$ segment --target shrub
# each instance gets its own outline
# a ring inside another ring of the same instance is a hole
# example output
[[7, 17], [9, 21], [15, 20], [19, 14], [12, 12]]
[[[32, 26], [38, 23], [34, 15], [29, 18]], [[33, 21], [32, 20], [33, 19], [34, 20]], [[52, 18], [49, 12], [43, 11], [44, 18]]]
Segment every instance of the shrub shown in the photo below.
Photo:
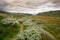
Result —
[[16, 40], [40, 40], [41, 38], [40, 34], [41, 36], [41, 32], [37, 29], [28, 29], [30, 30], [25, 30], [19, 34], [17, 36]]
[[14, 36], [18, 33], [19, 29], [19, 23], [16, 19], [10, 18], [3, 18], [5, 19], [1, 20], [0, 31], [0, 40], [13, 40], [10, 38], [14, 38], [12, 37]]

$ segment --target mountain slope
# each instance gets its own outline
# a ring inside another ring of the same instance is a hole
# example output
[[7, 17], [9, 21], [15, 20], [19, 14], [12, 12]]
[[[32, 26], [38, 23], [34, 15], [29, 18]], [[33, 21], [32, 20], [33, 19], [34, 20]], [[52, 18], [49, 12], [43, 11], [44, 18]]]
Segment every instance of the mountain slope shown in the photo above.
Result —
[[51, 11], [42, 13], [38, 13], [37, 15], [46, 16], [53, 16], [60, 17], [60, 10], [56, 11]]

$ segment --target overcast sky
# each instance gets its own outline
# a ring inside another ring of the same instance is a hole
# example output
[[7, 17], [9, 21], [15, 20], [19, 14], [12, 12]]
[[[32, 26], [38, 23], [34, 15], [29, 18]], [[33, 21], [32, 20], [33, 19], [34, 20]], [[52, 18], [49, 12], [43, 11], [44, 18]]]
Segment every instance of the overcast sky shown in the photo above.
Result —
[[35, 14], [36, 13], [49, 11], [60, 10], [60, 0], [0, 0], [0, 10], [11, 12], [17, 12], [15, 13], [19, 12], [28, 13]]

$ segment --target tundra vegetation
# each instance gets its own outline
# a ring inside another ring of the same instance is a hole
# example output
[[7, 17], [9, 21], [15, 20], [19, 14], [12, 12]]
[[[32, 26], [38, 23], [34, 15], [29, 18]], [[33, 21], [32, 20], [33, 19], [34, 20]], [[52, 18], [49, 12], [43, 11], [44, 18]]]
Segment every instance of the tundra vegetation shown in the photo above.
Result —
[[60, 17], [58, 16], [57, 18], [55, 15], [51, 16], [47, 16], [45, 15], [43, 16], [39, 15], [41, 16], [37, 15], [33, 15], [35, 16], [23, 14], [10, 14], [4, 13], [0, 13], [0, 40], [60, 40]]

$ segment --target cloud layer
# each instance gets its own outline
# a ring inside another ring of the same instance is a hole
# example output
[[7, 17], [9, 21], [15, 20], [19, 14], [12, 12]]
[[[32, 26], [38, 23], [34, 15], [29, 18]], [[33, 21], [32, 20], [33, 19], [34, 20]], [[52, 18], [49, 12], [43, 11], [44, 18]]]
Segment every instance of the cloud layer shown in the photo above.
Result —
[[19, 1], [15, 0], [9, 0], [11, 1], [7, 0], [0, 0], [0, 10], [7, 11], [8, 12], [21, 13], [25, 13], [36, 14], [40, 12], [52, 11], [56, 10], [60, 10], [60, 1], [58, 0], [24, 0], [26, 1], [22, 0], [17, 0]]

